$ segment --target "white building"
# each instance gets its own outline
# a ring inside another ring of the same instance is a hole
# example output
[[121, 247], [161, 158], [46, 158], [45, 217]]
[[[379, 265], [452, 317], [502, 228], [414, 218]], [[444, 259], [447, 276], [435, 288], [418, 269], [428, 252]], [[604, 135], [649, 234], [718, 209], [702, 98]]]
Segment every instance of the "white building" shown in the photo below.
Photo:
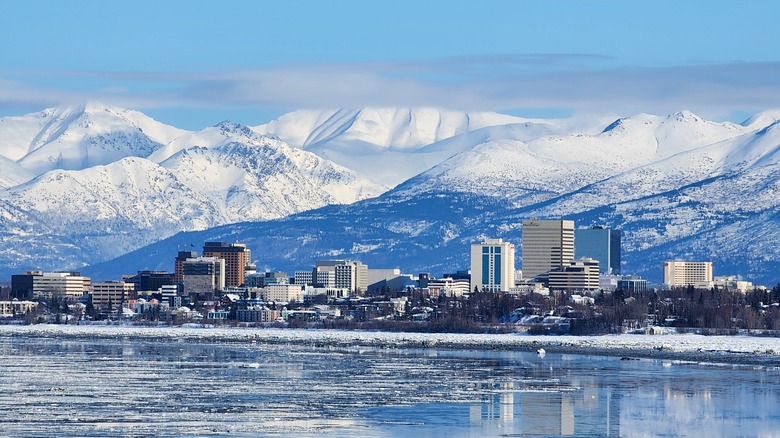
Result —
[[753, 290], [755, 287], [751, 282], [742, 280], [734, 276], [720, 276], [718, 277], [714, 277], [713, 286], [722, 289], [733, 291], [737, 291], [742, 293], [746, 293]]
[[482, 292], [508, 291], [515, 285], [515, 249], [514, 245], [501, 239], [486, 239], [481, 243], [475, 243], [471, 245], [471, 275], [470, 290], [473, 291], [477, 289]]
[[90, 292], [90, 278], [77, 275], [73, 273], [42, 273], [42, 275], [33, 277], [33, 299], [66, 298], [73, 301], [77, 300], [86, 293]]
[[368, 266], [358, 261], [342, 260], [317, 261], [312, 274], [314, 285], [318, 287], [345, 289], [352, 291], [365, 292], [368, 287]]
[[280, 284], [269, 284], [264, 289], [264, 297], [265, 301], [286, 302], [303, 302], [303, 293], [300, 285]]
[[538, 278], [546, 279], [548, 272], [566, 266], [574, 257], [574, 222], [570, 220], [524, 220], [522, 224], [522, 270], [524, 277], [529, 279]]
[[428, 280], [428, 288], [430, 296], [435, 297], [441, 296], [452, 297], [462, 297], [463, 295], [467, 295], [472, 291], [470, 281], [466, 279], [455, 279], [447, 277], [449, 278]]
[[8, 317], [24, 315], [28, 312], [32, 312], [36, 308], [38, 304], [37, 302], [29, 301], [22, 301], [16, 299], [9, 301], [0, 301], [0, 317]]
[[666, 261], [663, 267], [663, 283], [669, 287], [686, 287], [690, 285], [699, 288], [711, 288], [713, 279], [712, 270], [712, 262], [696, 262], [674, 261]]

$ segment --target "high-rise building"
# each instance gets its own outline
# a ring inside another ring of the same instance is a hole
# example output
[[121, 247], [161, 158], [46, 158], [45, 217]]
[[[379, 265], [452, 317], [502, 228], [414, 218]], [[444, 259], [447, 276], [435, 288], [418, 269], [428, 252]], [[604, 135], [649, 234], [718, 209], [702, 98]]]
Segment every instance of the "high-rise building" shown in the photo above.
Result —
[[244, 244], [236, 243], [229, 244], [225, 242], [206, 242], [203, 248], [203, 257], [216, 257], [225, 260], [225, 285], [228, 287], [236, 287], [244, 285], [246, 269], [247, 265], [251, 265], [250, 261], [251, 256], [249, 251]]
[[570, 220], [524, 220], [522, 224], [522, 271], [524, 278], [530, 279], [537, 278], [546, 281], [548, 272], [566, 266], [574, 257], [574, 222]]
[[201, 298], [210, 298], [215, 291], [222, 291], [225, 287], [226, 280], [225, 279], [226, 263], [224, 259], [213, 257], [197, 257], [188, 259], [182, 264], [183, 274], [183, 292], [184, 296], [188, 296], [195, 295]]
[[664, 284], [670, 287], [685, 287], [690, 285], [697, 287], [709, 288], [713, 281], [712, 266], [712, 262], [695, 262], [673, 261], [664, 262], [663, 277]]
[[16, 299], [21, 300], [31, 300], [33, 297], [33, 287], [34, 279], [43, 275], [43, 271], [26, 271], [22, 274], [16, 274], [11, 276], [11, 296]]
[[177, 256], [175, 259], [174, 282], [179, 283], [183, 283], [183, 265], [186, 260], [198, 257], [197, 251], [179, 251]]
[[601, 227], [594, 227], [587, 229], [576, 229], [574, 233], [575, 237], [575, 248], [574, 259], [591, 258], [598, 260], [601, 274], [612, 275], [620, 275], [621, 251], [621, 230]]
[[475, 243], [471, 245], [471, 280], [470, 285], [471, 291], [478, 290], [482, 292], [508, 291], [514, 286], [515, 278], [515, 249], [514, 245], [501, 239], [486, 239], [481, 243]]

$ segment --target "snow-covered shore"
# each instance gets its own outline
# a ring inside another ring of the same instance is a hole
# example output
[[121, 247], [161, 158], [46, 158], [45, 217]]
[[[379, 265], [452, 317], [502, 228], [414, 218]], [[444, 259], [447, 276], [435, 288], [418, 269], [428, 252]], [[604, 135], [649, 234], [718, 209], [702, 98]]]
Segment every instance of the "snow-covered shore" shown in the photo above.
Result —
[[59, 338], [92, 338], [104, 340], [128, 339], [197, 342], [251, 342], [273, 344], [294, 344], [318, 346], [400, 348], [425, 348], [534, 351], [543, 347], [547, 353], [590, 354], [635, 358], [653, 358], [705, 362], [752, 364], [780, 366], [780, 338], [741, 336], [707, 336], [692, 334], [639, 335], [632, 334], [593, 336], [532, 336], [516, 334], [401, 333], [397, 332], [236, 328], [214, 327], [153, 327], [77, 325], [47, 325], [13, 326], [0, 326], [0, 336], [10, 337], [23, 336], [39, 336]]

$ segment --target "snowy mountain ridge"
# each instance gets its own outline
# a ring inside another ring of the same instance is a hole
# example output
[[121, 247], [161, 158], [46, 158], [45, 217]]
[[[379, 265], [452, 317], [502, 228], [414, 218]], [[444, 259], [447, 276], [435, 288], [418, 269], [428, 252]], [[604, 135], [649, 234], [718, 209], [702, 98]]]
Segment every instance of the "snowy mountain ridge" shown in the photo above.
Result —
[[[626, 270], [654, 278], [659, 260], [674, 258], [710, 259], [736, 271], [715, 273], [767, 276], [780, 264], [780, 252], [770, 244], [780, 238], [779, 112], [765, 111], [740, 124], [709, 122], [685, 110], [666, 116], [640, 114], [585, 128], [565, 121], [528, 120], [494, 113], [470, 113], [429, 109], [376, 109], [294, 112], [261, 126], [249, 127], [227, 122], [195, 132], [161, 126], [134, 112], [88, 105], [82, 111], [48, 110], [28, 116], [0, 119], [0, 162], [0, 258], [12, 273], [24, 268], [65, 269], [98, 263], [90, 272], [115, 278], [125, 267], [169, 269], [173, 246], [208, 240], [246, 240], [261, 267], [296, 270], [319, 258], [354, 257], [376, 266], [395, 266], [437, 273], [467, 267], [467, 245], [485, 236], [501, 237], [520, 245], [519, 224], [527, 217], [573, 218], [579, 226], [602, 225], [623, 228]], [[752, 243], [756, 235], [771, 243]], [[8, 144], [11, 138], [28, 142]]]

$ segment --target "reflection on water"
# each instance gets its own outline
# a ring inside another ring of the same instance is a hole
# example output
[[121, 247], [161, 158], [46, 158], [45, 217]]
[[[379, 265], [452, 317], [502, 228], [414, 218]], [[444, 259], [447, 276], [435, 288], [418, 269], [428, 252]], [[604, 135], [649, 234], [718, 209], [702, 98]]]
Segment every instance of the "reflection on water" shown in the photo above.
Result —
[[0, 336], [0, 422], [4, 434], [47, 436], [169, 436], [227, 434], [233, 436], [279, 435], [386, 436], [621, 436], [650, 435], [773, 436], [780, 427], [778, 370], [758, 367], [717, 366], [652, 360], [628, 360], [589, 356], [478, 351], [417, 350], [235, 343], [154, 341], [125, 338], [112, 341], [84, 339], [27, 338]]

